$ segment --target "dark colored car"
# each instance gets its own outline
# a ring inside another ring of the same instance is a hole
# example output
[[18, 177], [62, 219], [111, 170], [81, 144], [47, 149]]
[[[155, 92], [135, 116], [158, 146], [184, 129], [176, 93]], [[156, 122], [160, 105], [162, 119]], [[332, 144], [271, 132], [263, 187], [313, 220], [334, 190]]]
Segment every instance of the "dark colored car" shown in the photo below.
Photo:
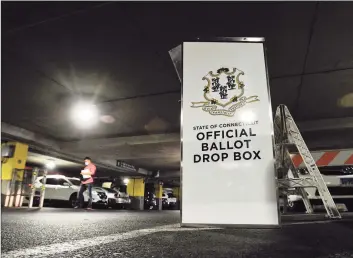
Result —
[[157, 209], [157, 202], [155, 197], [156, 197], [153, 193], [149, 192], [147, 192], [146, 194], [145, 192], [144, 203], [144, 209], [152, 210], [153, 209]]
[[162, 198], [162, 205], [163, 209], [168, 209], [169, 207], [169, 203], [167, 199], [168, 198]]

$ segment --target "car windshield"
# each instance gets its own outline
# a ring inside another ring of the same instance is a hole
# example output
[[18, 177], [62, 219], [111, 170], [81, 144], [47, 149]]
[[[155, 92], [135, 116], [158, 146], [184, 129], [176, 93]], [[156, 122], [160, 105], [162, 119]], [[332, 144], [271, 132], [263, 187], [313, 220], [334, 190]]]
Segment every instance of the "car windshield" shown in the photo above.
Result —
[[101, 188], [109, 192], [110, 193], [118, 193], [114, 190], [109, 188]]
[[119, 192], [126, 193], [127, 193], [127, 186], [125, 185], [119, 185], [121, 186], [116, 186], [117, 189], [119, 189]]
[[68, 179], [73, 185], [80, 186], [80, 180], [71, 178], [68, 178]]

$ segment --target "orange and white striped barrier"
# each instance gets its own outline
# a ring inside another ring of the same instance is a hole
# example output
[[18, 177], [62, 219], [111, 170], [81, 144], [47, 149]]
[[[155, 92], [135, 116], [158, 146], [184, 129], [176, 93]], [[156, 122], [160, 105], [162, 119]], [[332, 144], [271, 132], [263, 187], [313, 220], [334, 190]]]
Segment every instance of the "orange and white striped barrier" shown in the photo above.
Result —
[[[353, 150], [333, 150], [331, 151], [317, 151], [311, 152], [312, 155], [318, 167], [330, 166], [334, 166], [353, 165]], [[295, 167], [300, 167], [304, 165], [303, 159], [302, 158], [300, 154], [292, 154], [291, 157]]]

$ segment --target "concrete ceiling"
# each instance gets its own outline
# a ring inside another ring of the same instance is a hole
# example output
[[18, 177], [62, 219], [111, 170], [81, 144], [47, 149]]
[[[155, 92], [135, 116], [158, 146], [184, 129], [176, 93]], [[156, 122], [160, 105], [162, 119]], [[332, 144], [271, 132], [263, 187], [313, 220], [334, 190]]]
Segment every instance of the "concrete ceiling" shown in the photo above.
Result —
[[[28, 167], [33, 167], [44, 168], [49, 161], [55, 162], [55, 168], [49, 170], [48, 173], [51, 174], [62, 174], [62, 175], [78, 177], [80, 172], [84, 165], [83, 162], [74, 162], [59, 158], [56, 158], [49, 155], [42, 154], [35, 152], [31, 151], [28, 153], [26, 165]], [[99, 177], [120, 177], [122, 178], [128, 176], [141, 176], [141, 174], [135, 173], [129, 173], [121, 171], [114, 171], [107, 169], [102, 170], [98, 169], [96, 176]], [[170, 173], [166, 174], [168, 181], [173, 179], [177, 177], [178, 175]], [[163, 180], [165, 177], [162, 176]]]
[[[223, 36], [265, 37], [267, 42], [270, 83], [273, 108], [283, 103], [288, 106], [299, 125], [310, 148], [353, 148], [353, 14], [353, 2], [251, 3], [200, 3], [121, 3], [117, 2], [99, 3], [74, 3], [68, 2], [44, 3], [2, 2], [2, 121], [7, 127], [27, 129], [25, 134], [18, 132], [19, 139], [30, 140], [29, 136], [36, 137], [32, 144], [38, 143], [64, 155], [81, 157], [89, 155], [112, 169], [117, 159], [151, 170], [174, 171], [179, 170], [180, 154], [179, 134], [180, 98], [180, 82], [167, 52], [181, 42], [199, 37], [208, 38]], [[70, 108], [79, 98], [90, 99], [98, 105], [101, 115], [108, 115], [114, 118], [114, 123], [99, 122], [97, 126], [89, 130], [78, 130], [70, 119]], [[3, 136], [14, 134], [14, 130], [2, 131]]]
[[27, 163], [39, 165], [44, 166], [50, 161], [54, 162], [56, 165], [56, 167], [63, 168], [72, 168], [74, 167], [79, 168], [84, 166], [81, 164], [76, 163], [64, 160], [41, 154], [30, 152], [29, 151], [27, 158]]

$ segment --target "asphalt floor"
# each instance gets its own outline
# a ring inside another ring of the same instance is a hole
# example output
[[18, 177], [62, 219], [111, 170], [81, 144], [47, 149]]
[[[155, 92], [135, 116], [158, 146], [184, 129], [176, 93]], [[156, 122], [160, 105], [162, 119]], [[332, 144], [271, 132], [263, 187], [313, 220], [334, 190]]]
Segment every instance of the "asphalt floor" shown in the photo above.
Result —
[[353, 258], [353, 220], [349, 219], [335, 222], [289, 222], [277, 229], [244, 229], [180, 228], [180, 211], [152, 211], [102, 210], [85, 211], [62, 208], [45, 208], [40, 210], [21, 208], [19, 209], [2, 209], [1, 257], [147, 257], [245, 257], [294, 258], [298, 257], [319, 258]]

